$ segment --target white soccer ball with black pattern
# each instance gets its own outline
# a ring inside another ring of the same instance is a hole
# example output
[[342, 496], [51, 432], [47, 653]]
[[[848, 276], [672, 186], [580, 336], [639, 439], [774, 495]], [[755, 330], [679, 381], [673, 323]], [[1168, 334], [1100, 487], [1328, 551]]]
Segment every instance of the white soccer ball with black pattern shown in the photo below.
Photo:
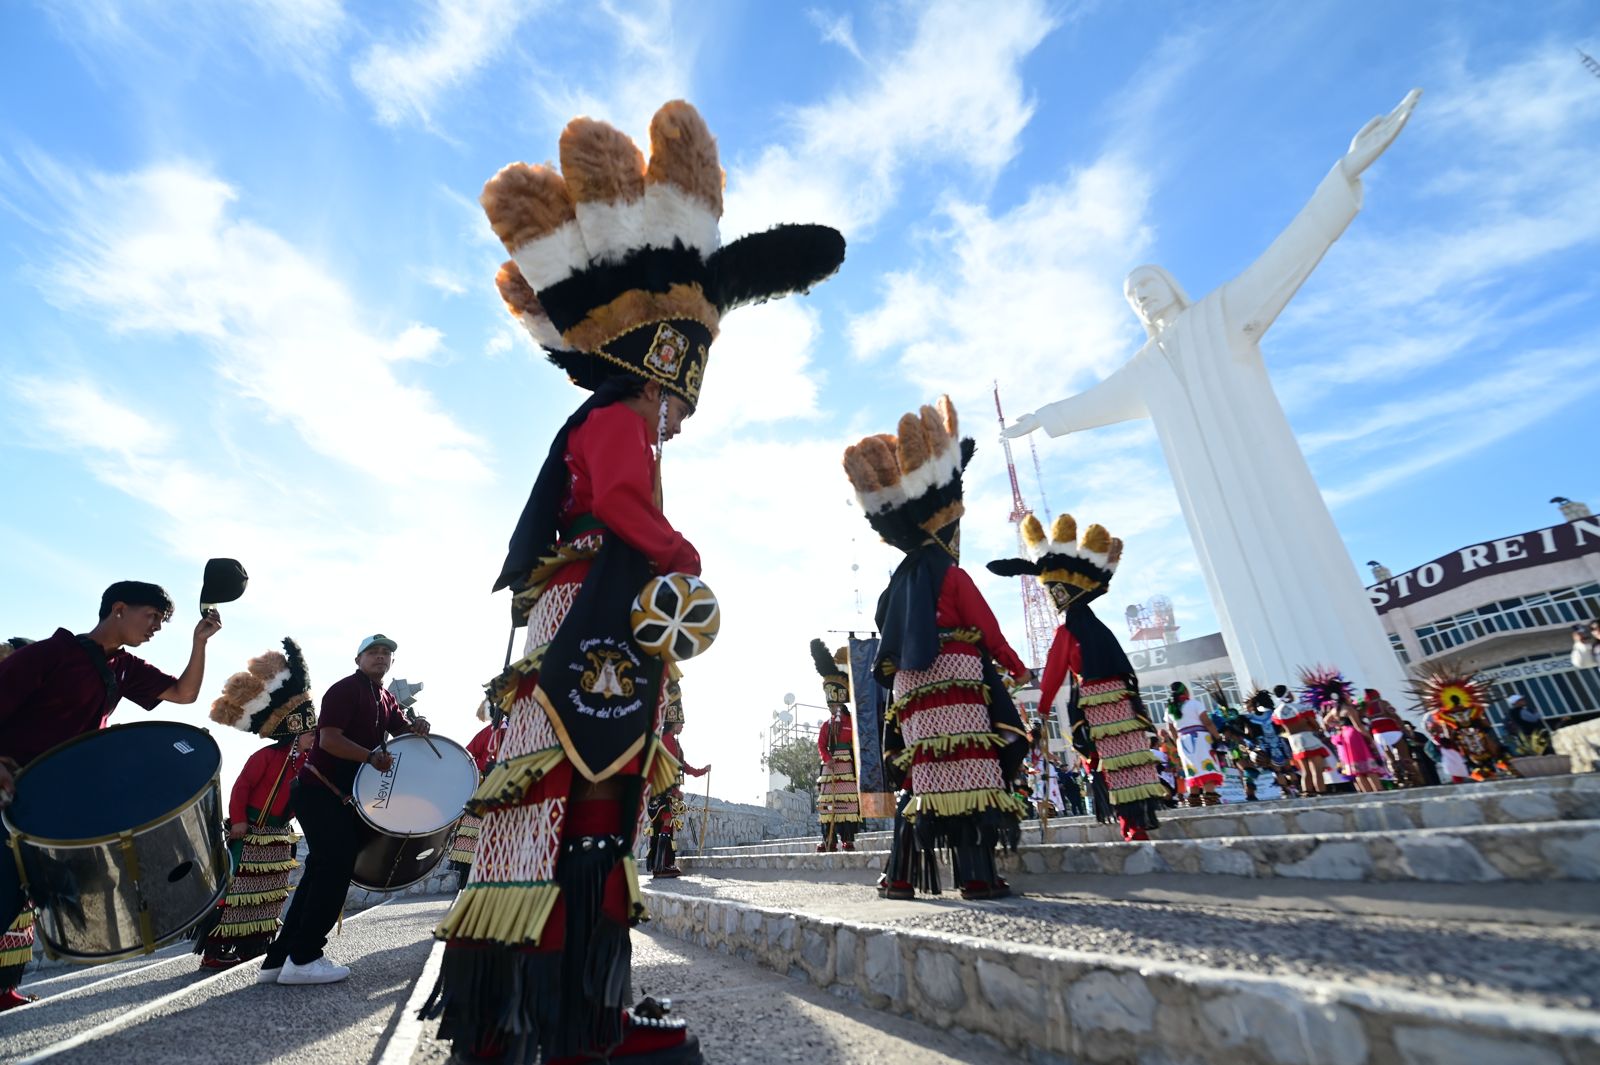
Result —
[[672, 573], [652, 578], [641, 591], [632, 605], [631, 620], [635, 641], [643, 651], [670, 661], [683, 661], [703, 652], [714, 642], [720, 627], [720, 609], [714, 593], [700, 578], [684, 573]]

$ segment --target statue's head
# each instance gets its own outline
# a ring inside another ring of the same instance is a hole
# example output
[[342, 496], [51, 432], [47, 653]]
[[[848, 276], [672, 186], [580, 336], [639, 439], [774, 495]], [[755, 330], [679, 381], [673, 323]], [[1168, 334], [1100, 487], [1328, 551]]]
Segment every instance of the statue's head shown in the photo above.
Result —
[[1124, 294], [1133, 310], [1152, 336], [1170, 323], [1189, 306], [1190, 302], [1182, 287], [1164, 268], [1153, 265], [1143, 265], [1132, 271], [1125, 281]]

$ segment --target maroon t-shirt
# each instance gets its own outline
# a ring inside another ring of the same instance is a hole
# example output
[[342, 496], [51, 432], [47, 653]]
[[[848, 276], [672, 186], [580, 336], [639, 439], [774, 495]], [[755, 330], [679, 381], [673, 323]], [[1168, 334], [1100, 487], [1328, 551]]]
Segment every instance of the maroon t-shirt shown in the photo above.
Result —
[[412, 731], [395, 697], [358, 671], [332, 684], [319, 701], [317, 742], [298, 775], [309, 784], [322, 785], [305, 767], [314, 766], [327, 780], [345, 793], [349, 793], [362, 763], [337, 757], [324, 750], [321, 744], [321, 728], [338, 727], [346, 738], [368, 749], [376, 748], [385, 734], [395, 735]]
[[[0, 662], [0, 754], [12, 758], [22, 767], [54, 746], [103, 726], [115, 706], [110, 700], [103, 675], [96, 662], [96, 647], [85, 647], [76, 635], [59, 628], [51, 637], [19, 648]], [[125, 650], [116, 649], [103, 657], [116, 686], [117, 695], [150, 711], [162, 702], [162, 695], [178, 680]]]

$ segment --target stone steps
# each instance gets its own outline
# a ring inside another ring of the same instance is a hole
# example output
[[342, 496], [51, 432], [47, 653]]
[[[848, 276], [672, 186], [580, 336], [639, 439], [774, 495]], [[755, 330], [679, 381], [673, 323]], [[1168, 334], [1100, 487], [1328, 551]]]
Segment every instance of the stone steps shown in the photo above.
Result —
[[[789, 882], [758, 885], [688, 879], [646, 889], [655, 931], [774, 970], [846, 998], [941, 1027], [954, 1026], [997, 1040], [1024, 1060], [1039, 1062], [1227, 1062], [1239, 1065], [1356, 1065], [1369, 1061], [1409, 1065], [1514, 1060], [1521, 1065], [1576, 1065], [1600, 1060], [1600, 1015], [1593, 1010], [1600, 932], [1556, 927], [1527, 936], [1490, 922], [1438, 924], [1328, 912], [1293, 919], [1227, 905], [1207, 908], [1020, 899], [968, 904], [952, 898], [904, 903], [877, 901], [866, 886]], [[826, 895], [854, 892], [853, 901]]]
[[[1266, 836], [1313, 833], [1382, 832], [1474, 825], [1600, 819], [1600, 776], [1572, 778], [1573, 783], [1558, 788], [1530, 786], [1497, 789], [1470, 795], [1451, 794], [1451, 789], [1424, 789], [1281, 803], [1249, 803], [1197, 809], [1184, 808], [1163, 813], [1160, 839], [1201, 839], [1234, 836]], [[1051, 819], [1043, 840], [1052, 843], [1118, 842], [1121, 838], [1115, 824], [1100, 824], [1088, 817]], [[816, 853], [816, 838], [714, 848], [710, 857]], [[857, 836], [857, 850], [883, 850], [888, 848], [889, 833], [875, 832]], [[1022, 827], [1025, 844], [1042, 841], [1039, 821], [1029, 821]]]
[[[1364, 794], [1359, 793], [1229, 804], [1208, 808], [1178, 807], [1161, 813], [1163, 835], [1189, 835], [1202, 839], [1205, 829], [1191, 830], [1185, 826], [1190, 820], [1245, 815], [1254, 817], [1278, 813], [1292, 818], [1301, 811], [1321, 811], [1336, 814], [1350, 806], [1364, 807], [1380, 802], [1422, 803], [1437, 800], [1455, 800], [1454, 804], [1434, 808], [1436, 812], [1464, 809], [1460, 802], [1487, 807], [1491, 811], [1479, 820], [1458, 820], [1452, 823], [1490, 823], [1498, 798], [1506, 793], [1553, 796], [1576, 792], [1592, 794], [1600, 788], [1600, 774], [1566, 774], [1557, 776], [1489, 781], [1462, 785], [1410, 789]], [[759, 843], [712, 847], [711, 855], [814, 852], [821, 835], [767, 839]], [[1051, 842], [1075, 842], [1067, 836], [1087, 832], [1090, 838], [1116, 838], [1111, 827], [1100, 825], [1091, 815], [1049, 819]], [[880, 849], [887, 846], [888, 831], [861, 832], [855, 839], [859, 849]], [[1023, 822], [1024, 838], [1038, 840], [1040, 829], [1037, 819]], [[1540, 818], [1523, 816], [1514, 820], [1534, 820]], [[1352, 824], [1344, 830], [1365, 830]], [[1060, 840], [1054, 839], [1058, 830], [1064, 834]], [[1456, 816], [1470, 818], [1470, 813]]]

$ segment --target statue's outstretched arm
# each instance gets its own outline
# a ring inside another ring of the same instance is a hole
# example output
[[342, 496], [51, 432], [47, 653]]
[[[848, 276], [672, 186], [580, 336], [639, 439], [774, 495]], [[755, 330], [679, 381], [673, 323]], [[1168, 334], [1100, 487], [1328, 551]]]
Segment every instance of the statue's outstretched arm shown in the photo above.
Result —
[[1396, 139], [1420, 96], [1420, 90], [1412, 90], [1391, 113], [1371, 119], [1357, 134], [1348, 151], [1323, 179], [1307, 204], [1257, 261], [1221, 289], [1228, 324], [1259, 340], [1360, 210], [1362, 203], [1361, 173]]
[[1004, 431], [1006, 437], [1019, 437], [1042, 427], [1052, 437], [1149, 416], [1139, 388], [1138, 355], [1089, 390], [1045, 406], [1030, 414], [1023, 415]]

